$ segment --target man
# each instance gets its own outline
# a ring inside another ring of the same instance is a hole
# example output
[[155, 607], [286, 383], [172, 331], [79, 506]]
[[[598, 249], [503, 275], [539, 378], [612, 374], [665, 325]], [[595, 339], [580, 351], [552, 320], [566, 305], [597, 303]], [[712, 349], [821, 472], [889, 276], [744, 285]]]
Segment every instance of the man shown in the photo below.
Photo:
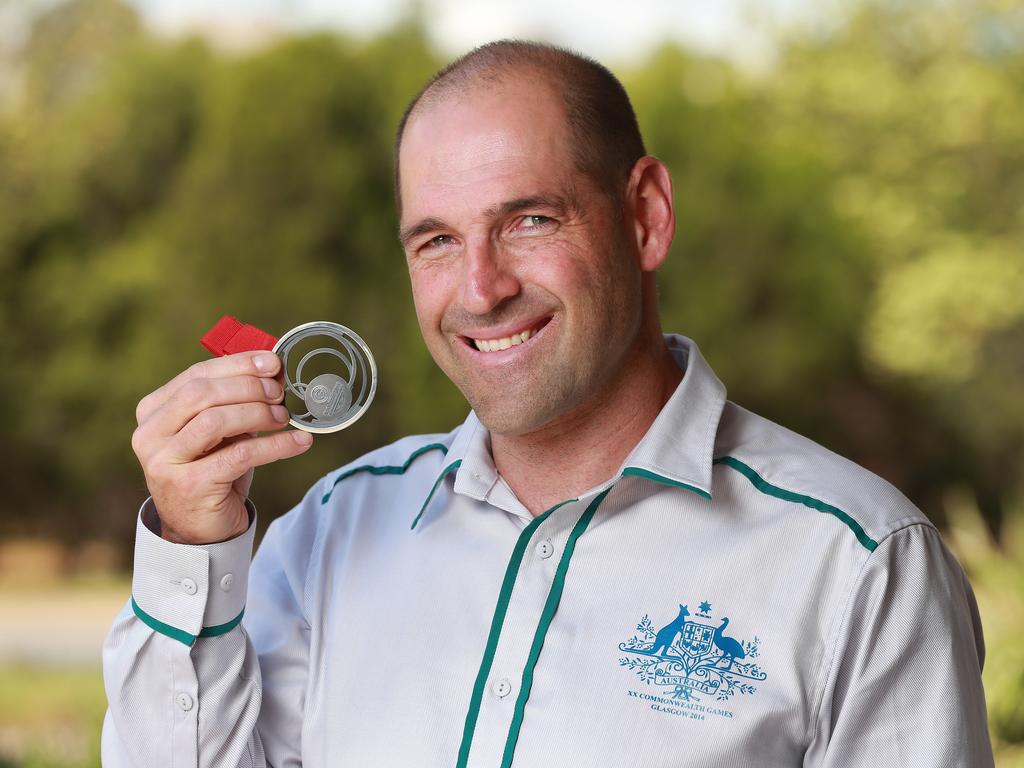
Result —
[[667, 256], [675, 225], [670, 175], [664, 164], [646, 154], [626, 94], [606, 69], [566, 52], [532, 44], [501, 42], [476, 50], [440, 73], [413, 102], [399, 130], [395, 173], [401, 232], [420, 329], [433, 356], [474, 409], [452, 434], [404, 438], [324, 477], [291, 512], [273, 523], [249, 569], [255, 510], [244, 500], [255, 467], [308, 449], [308, 436], [283, 432], [276, 357], [249, 353], [199, 363], [140, 402], [134, 443], [152, 495], [140, 514], [132, 601], [115, 622], [104, 650], [109, 707], [102, 744], [106, 765], [290, 766], [914, 766], [991, 765], [980, 676], [983, 648], [976, 605], [964, 575], [928, 521], [890, 485], [822, 448], [731, 403], [692, 341], [660, 333], [653, 273]]

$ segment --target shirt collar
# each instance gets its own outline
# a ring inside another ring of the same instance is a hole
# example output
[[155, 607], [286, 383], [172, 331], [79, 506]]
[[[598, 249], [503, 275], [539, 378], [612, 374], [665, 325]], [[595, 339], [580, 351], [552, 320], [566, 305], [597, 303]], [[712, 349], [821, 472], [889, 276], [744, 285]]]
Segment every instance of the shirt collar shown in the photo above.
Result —
[[726, 389], [704, 359], [695, 343], [686, 337], [672, 334], [665, 336], [666, 344], [677, 363], [685, 372], [682, 380], [648, 431], [624, 462], [621, 475], [642, 476], [669, 485], [686, 488], [711, 499], [713, 454], [719, 423], [726, 399]]
[[[712, 464], [715, 441], [726, 394], [725, 387], [711, 369], [692, 340], [679, 335], [665, 335], [665, 343], [685, 375], [647, 432], [626, 459], [617, 475], [644, 477], [664, 484], [687, 489], [711, 499]], [[420, 515], [425, 510], [443, 480], [454, 472], [454, 492], [482, 501], [486, 500], [500, 480], [490, 451], [490, 434], [471, 410], [466, 419], [458, 429], [447, 452], [443, 466], [421, 508]], [[521, 510], [507, 509], [517, 513]]]

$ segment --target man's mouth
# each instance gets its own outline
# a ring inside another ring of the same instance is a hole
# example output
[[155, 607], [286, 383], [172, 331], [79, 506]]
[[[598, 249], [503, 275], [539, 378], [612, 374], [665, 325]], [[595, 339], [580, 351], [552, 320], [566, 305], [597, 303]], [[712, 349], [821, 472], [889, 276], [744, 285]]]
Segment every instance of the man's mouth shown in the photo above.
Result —
[[494, 352], [504, 350], [523, 344], [540, 331], [549, 321], [551, 317], [547, 317], [527, 328], [507, 336], [486, 339], [467, 336], [463, 338], [478, 350], [482, 352]]

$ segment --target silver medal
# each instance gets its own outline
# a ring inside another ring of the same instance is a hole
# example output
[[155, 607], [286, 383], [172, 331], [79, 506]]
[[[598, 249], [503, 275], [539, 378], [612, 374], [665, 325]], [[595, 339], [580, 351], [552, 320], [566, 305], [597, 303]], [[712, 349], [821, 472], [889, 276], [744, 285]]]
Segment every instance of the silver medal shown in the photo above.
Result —
[[282, 360], [285, 382], [285, 404], [291, 416], [289, 423], [296, 428], [313, 433], [328, 433], [341, 430], [355, 422], [367, 409], [374, 397], [377, 383], [377, 372], [374, 358], [363, 339], [346, 327], [332, 322], [321, 321], [303, 324], [285, 333], [272, 349]]

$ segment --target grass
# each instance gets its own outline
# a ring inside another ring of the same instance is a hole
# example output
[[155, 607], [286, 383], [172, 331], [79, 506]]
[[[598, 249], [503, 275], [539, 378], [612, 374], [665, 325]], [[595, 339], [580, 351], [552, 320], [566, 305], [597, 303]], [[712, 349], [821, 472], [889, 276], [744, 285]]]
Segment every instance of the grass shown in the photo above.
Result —
[[100, 667], [64, 667], [16, 664], [0, 666], [0, 768], [100, 768], [100, 732], [106, 705]]

